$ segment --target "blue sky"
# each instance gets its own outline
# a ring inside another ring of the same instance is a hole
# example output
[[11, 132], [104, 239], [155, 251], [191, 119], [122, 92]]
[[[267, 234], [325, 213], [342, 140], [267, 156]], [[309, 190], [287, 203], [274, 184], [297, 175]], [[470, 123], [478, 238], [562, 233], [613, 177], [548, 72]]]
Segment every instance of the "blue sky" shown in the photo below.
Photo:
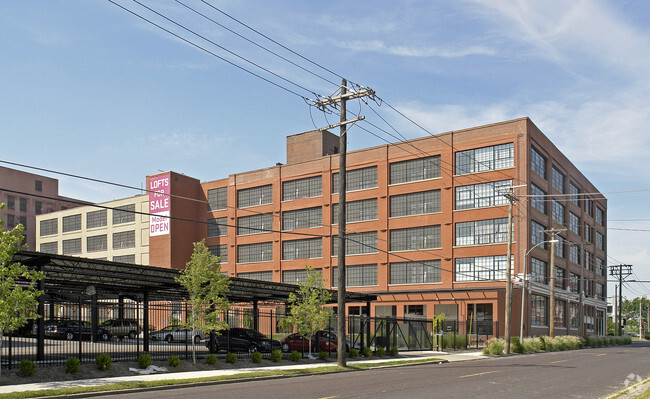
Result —
[[[434, 133], [528, 116], [609, 199], [609, 263], [632, 263], [638, 278], [650, 280], [648, 232], [615, 229], [650, 230], [650, 213], [647, 208], [650, 184], [650, 166], [644, 161], [650, 154], [650, 24], [650, 6], [645, 1], [463, 0], [450, 2], [406, 1], [344, 2], [277, 1], [210, 1], [218, 8], [308, 58], [351, 81], [373, 88], [381, 98]], [[164, 32], [107, 1], [65, 0], [60, 2], [24, 0], [0, 2], [0, 71], [3, 154], [0, 158], [139, 187], [146, 175], [169, 169], [207, 181], [285, 161], [285, 136], [334, 123], [338, 117], [311, 110], [301, 97], [333, 94], [340, 78], [277, 47], [198, 0], [180, 0], [214, 20], [279, 53], [331, 82], [301, 70], [246, 42], [173, 0], [146, 1], [151, 8], [290, 81], [279, 80], [194, 36], [129, 0], [114, 1], [210, 49], [216, 54], [264, 76], [299, 95], [292, 94], [247, 73]], [[62, 194], [99, 202], [135, 194], [128, 190], [58, 176]], [[384, 106], [373, 108], [407, 138], [422, 137], [425, 133]], [[396, 140], [372, 128], [384, 141], [356, 127], [350, 132], [349, 149], [358, 149]], [[349, 111], [362, 113], [374, 124], [391, 131], [369, 108], [350, 102]], [[627, 297], [650, 293], [650, 285], [635, 284]]]

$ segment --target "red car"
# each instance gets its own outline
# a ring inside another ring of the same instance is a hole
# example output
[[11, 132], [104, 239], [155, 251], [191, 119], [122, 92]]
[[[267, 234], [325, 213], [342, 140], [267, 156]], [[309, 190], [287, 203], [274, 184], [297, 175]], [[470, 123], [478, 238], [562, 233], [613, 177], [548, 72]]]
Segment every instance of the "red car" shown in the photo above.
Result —
[[310, 340], [298, 333], [292, 334], [280, 340], [283, 352], [298, 351], [309, 351], [310, 346], [309, 345], [311, 340], [311, 347], [313, 352], [326, 351], [331, 351], [333, 352], [337, 350], [337, 335], [329, 331], [319, 330]]

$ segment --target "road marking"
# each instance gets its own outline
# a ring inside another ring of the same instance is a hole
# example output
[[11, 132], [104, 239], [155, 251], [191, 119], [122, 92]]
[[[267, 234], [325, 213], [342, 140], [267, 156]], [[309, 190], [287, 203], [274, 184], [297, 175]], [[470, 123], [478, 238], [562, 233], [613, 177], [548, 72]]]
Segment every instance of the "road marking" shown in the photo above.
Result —
[[329, 397], [323, 397], [318, 399], [332, 399], [340, 397], [338, 396], [331, 396]]
[[597, 358], [599, 356], [605, 356], [608, 354], [602, 353], [601, 354], [597, 354]]
[[551, 364], [560, 363], [568, 361], [568, 359], [564, 359], [566, 360], [560, 360], [551, 362]]
[[498, 373], [499, 371], [497, 370], [493, 370], [495, 371], [491, 371], [479, 373], [467, 375], [461, 376], [457, 378], [464, 378], [476, 376], [488, 374], [494, 373]]

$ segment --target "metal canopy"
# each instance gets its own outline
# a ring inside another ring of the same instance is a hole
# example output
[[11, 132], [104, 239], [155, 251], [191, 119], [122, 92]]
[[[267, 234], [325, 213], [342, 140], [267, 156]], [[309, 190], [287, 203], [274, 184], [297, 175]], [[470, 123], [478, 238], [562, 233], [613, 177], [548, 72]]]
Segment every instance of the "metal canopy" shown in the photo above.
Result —
[[[122, 296], [141, 297], [146, 291], [149, 295], [149, 300], [167, 300], [180, 301], [187, 297], [187, 291], [174, 280], [180, 275], [180, 270], [149, 266], [143, 266], [110, 261], [28, 251], [20, 251], [14, 256], [14, 260], [32, 269], [44, 271], [45, 277], [43, 281], [45, 294], [52, 297], [62, 297], [83, 295], [87, 293], [88, 287], [92, 286], [100, 299], [116, 298]], [[297, 291], [298, 285], [230, 277], [230, 287], [227, 297], [230, 302], [247, 302], [264, 301], [286, 302], [291, 292]], [[347, 302], [369, 302], [377, 299], [376, 295], [366, 293], [346, 292]], [[336, 302], [336, 290], [330, 290], [334, 299], [332, 303]]]

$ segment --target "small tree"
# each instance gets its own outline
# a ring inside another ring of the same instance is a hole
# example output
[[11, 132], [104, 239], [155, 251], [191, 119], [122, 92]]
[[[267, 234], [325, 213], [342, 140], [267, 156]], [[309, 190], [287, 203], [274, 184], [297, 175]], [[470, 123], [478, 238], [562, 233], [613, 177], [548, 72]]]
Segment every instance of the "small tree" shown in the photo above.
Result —
[[[22, 232], [24, 228], [21, 224], [6, 232], [4, 228], [5, 222], [0, 218], [0, 352], [4, 334], [8, 334], [27, 323], [29, 318], [38, 318], [34, 311], [38, 304], [37, 298], [43, 293], [36, 289], [36, 283], [44, 277], [42, 272], [31, 271], [25, 266], [13, 261], [14, 255], [24, 247], [21, 243], [23, 239]], [[0, 209], [4, 209], [5, 205], [0, 203]]]
[[[225, 296], [229, 287], [229, 278], [221, 273], [219, 262], [220, 258], [212, 254], [205, 245], [204, 240], [194, 243], [194, 249], [190, 260], [181, 274], [176, 280], [188, 290], [188, 296], [187, 300], [189, 311], [186, 320], [180, 324], [192, 331], [191, 337], [196, 332], [206, 332], [228, 328], [227, 322], [219, 320], [220, 312], [228, 310], [228, 302]], [[196, 364], [196, 344], [192, 338], [192, 347], [193, 363]]]
[[309, 351], [311, 355], [311, 338], [317, 331], [326, 327], [328, 322], [332, 315], [334, 309], [323, 306], [328, 303], [332, 296], [331, 292], [323, 287], [322, 275], [320, 271], [313, 270], [310, 266], [306, 266], [307, 276], [304, 282], [299, 284], [299, 288], [296, 293], [290, 293], [288, 301], [290, 308], [290, 314], [280, 322], [283, 327], [290, 329], [296, 328], [301, 335], [309, 339]]

